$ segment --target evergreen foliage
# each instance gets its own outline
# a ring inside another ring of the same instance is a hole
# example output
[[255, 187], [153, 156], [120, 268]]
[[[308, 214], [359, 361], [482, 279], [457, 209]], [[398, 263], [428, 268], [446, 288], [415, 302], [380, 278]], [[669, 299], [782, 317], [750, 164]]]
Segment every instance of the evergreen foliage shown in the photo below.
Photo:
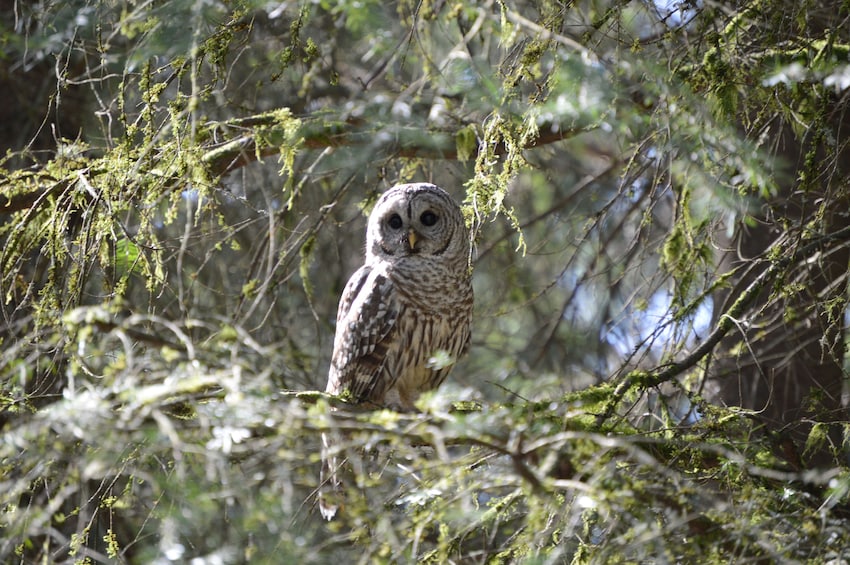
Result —
[[[771, 0], [726, 5], [702, 2], [416, 1], [188, 2], [129, 3], [75, 0], [13, 4], [0, 18], [4, 51], [0, 71], [0, 434], [0, 561], [9, 563], [330, 562], [395, 563], [842, 562], [850, 558], [850, 478], [845, 381], [850, 174], [850, 8], [840, 1], [818, 6]], [[392, 183], [434, 181], [460, 200], [474, 235], [475, 326], [471, 350], [441, 390], [422, 400], [420, 414], [366, 411], [324, 393], [337, 301], [344, 282], [361, 260], [366, 209]], [[339, 519], [325, 524], [314, 507], [322, 432], [345, 436], [349, 489]]]

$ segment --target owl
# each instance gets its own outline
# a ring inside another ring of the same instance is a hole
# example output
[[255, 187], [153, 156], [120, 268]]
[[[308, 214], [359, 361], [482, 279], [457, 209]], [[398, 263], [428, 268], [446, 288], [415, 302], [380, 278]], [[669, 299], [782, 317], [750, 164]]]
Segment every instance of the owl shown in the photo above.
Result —
[[[460, 209], [446, 191], [429, 183], [398, 184], [381, 196], [370, 215], [367, 228], [365, 262], [350, 278], [344, 289], [339, 303], [333, 353], [326, 391], [370, 407], [412, 411], [419, 394], [435, 389], [445, 380], [455, 361], [465, 353], [470, 341], [473, 295], [469, 265], [470, 238]], [[322, 476], [319, 501], [321, 514], [329, 521], [337, 511], [340, 485], [335, 468], [341, 463], [330, 435], [324, 433]]]

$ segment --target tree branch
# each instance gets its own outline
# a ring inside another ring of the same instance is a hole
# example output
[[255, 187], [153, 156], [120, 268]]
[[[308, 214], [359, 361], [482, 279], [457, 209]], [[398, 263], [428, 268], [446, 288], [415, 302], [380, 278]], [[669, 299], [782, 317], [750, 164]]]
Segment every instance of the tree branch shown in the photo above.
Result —
[[[377, 123], [358, 118], [348, 118], [342, 121], [316, 116], [303, 119], [297, 134], [301, 145], [309, 149], [323, 149], [329, 147], [346, 147], [369, 146], [375, 151], [407, 158], [416, 158], [440, 160], [458, 160], [456, 135], [471, 124], [462, 124], [452, 129], [430, 129], [419, 125], [405, 126], [393, 123]], [[257, 128], [263, 131], [251, 131], [209, 150], [202, 158], [216, 174], [224, 174], [266, 156], [277, 154], [286, 141], [286, 134], [274, 112], [227, 122], [221, 125]], [[530, 149], [546, 145], [572, 137], [586, 130], [566, 128], [554, 121], [538, 124], [539, 134], [525, 148]], [[507, 149], [503, 144], [495, 148], [498, 155], [506, 155]], [[476, 140], [475, 153], [480, 147], [480, 140]]]
[[[764, 288], [775, 280], [778, 275], [796, 261], [808, 256], [829, 241], [850, 241], [850, 225], [833, 233], [814, 238], [788, 255], [775, 260], [751, 282], [741, 294], [720, 317], [714, 330], [699, 346], [681, 360], [666, 365], [648, 373], [643, 371], [632, 371], [616, 386], [603, 412], [597, 416], [597, 426], [601, 424], [612, 416], [617, 406], [623, 398], [635, 385], [645, 389], [650, 388], [671, 380], [694, 366], [714, 348], [737, 324], [737, 320], [742, 317]], [[786, 240], [782, 239], [770, 247], [764, 254], [769, 257], [778, 250]]]
[[[455, 160], [459, 159], [456, 136], [459, 132], [473, 124], [461, 124], [452, 129], [429, 129], [423, 125], [404, 126], [394, 123], [378, 122], [357, 118], [338, 119], [332, 116], [318, 115], [296, 120], [285, 109], [208, 125], [205, 135], [212, 141], [200, 144], [203, 154], [201, 160], [214, 176], [221, 176], [269, 156], [275, 155], [288, 148], [324, 149], [330, 147], [368, 147], [371, 151], [406, 158], [417, 158], [437, 160]], [[67, 179], [77, 179], [74, 171], [65, 179], [55, 179], [43, 170], [28, 173], [31, 189], [20, 191], [19, 186], [20, 177], [13, 173], [0, 177], [0, 214], [8, 214], [30, 208], [59, 187], [67, 186]], [[530, 149], [546, 145], [572, 137], [587, 130], [566, 128], [554, 121], [538, 124], [539, 133], [525, 148]], [[507, 147], [501, 145], [495, 148], [497, 156], [507, 154]], [[480, 149], [480, 140], [476, 139], [473, 155]], [[93, 172], [90, 161], [80, 166]]]

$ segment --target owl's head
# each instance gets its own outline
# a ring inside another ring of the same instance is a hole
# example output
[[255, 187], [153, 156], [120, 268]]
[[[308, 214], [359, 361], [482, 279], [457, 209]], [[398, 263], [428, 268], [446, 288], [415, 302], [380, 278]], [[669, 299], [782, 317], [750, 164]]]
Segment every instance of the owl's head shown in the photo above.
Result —
[[367, 255], [389, 260], [401, 258], [426, 257], [439, 257], [448, 261], [467, 260], [469, 253], [469, 237], [460, 208], [445, 190], [429, 183], [398, 184], [382, 195], [376, 204], [369, 218], [367, 233]]

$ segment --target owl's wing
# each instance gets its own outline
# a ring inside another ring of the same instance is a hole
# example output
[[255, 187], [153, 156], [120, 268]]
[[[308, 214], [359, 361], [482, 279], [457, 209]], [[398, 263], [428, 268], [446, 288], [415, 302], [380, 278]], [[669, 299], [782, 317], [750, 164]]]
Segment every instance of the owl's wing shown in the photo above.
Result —
[[392, 281], [384, 274], [364, 264], [349, 280], [340, 300], [332, 361], [327, 391], [336, 394], [347, 391], [358, 401], [368, 400], [378, 381], [388, 350], [387, 338], [395, 325], [398, 315], [398, 306]]

